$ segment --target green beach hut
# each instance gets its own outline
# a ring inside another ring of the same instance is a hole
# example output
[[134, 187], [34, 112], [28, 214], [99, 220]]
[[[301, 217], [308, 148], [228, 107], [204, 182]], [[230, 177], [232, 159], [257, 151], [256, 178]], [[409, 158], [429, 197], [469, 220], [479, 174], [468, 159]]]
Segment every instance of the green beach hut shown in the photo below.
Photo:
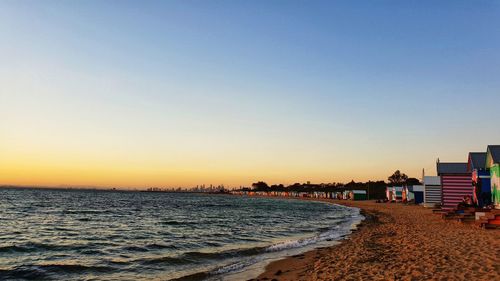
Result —
[[353, 190], [353, 200], [357, 201], [358, 200], [367, 200], [367, 191], [365, 190]]
[[487, 147], [486, 168], [490, 170], [491, 180], [491, 185], [492, 201], [495, 209], [500, 209], [500, 145], [491, 145]]

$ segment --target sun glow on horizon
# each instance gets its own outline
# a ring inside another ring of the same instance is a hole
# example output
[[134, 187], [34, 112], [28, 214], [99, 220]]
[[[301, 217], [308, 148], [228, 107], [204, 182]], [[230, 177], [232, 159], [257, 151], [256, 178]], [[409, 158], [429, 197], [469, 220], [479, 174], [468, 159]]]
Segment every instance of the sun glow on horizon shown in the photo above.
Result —
[[479, 122], [471, 116], [472, 104], [481, 104], [480, 112], [498, 112], [500, 81], [500, 37], [498, 32], [500, 4], [451, 3], [449, 8], [401, 3], [393, 7], [346, 2], [316, 2], [303, 5], [291, 0], [277, 6], [265, 2], [245, 3], [222, 1], [216, 5], [209, 1], [124, 2], [117, 5], [99, 1], [1, 1], [0, 6], [0, 162], [0, 184], [50, 186], [161, 187], [207, 185], [248, 186], [257, 181], [288, 184], [311, 181], [315, 183], [384, 180], [397, 168], [412, 177], [420, 177], [423, 167], [428, 175], [435, 174], [435, 160], [466, 162], [468, 151], [484, 151], [487, 145], [500, 142], [500, 130], [494, 130], [489, 122]]

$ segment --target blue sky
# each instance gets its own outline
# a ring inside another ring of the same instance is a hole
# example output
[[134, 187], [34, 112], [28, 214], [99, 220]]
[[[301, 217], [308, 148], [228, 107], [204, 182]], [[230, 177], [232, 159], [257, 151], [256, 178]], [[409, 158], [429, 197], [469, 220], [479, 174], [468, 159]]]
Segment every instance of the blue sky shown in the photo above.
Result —
[[[7, 136], [0, 144], [0, 152], [7, 156], [0, 163], [1, 171], [13, 175], [0, 180], [9, 183], [120, 185], [187, 185], [206, 183], [247, 184], [260, 179], [275, 182], [313, 181], [320, 182], [384, 179], [396, 168], [418, 177], [422, 168], [434, 173], [434, 162], [438, 156], [444, 161], [465, 161], [468, 150], [485, 150], [487, 144], [500, 144], [500, 129], [496, 120], [500, 102], [500, 3], [496, 1], [0, 1], [0, 116], [7, 121], [0, 124], [0, 134]], [[17, 178], [32, 173], [30, 180]]]

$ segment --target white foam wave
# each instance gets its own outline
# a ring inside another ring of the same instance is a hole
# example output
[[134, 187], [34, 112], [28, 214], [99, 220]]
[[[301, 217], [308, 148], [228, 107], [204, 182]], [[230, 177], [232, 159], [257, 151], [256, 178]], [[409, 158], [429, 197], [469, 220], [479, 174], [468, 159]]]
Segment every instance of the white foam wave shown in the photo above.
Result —
[[358, 214], [357, 215], [353, 215], [350, 220], [343, 222], [329, 230], [313, 237], [300, 239], [296, 240], [290, 240], [284, 241], [270, 246], [265, 250], [268, 252], [282, 251], [283, 250], [303, 247], [325, 241], [334, 240], [338, 240], [343, 237], [350, 234], [353, 229], [360, 223], [363, 217]]
[[[345, 220], [334, 226], [330, 229], [315, 236], [301, 239], [283, 241], [270, 246], [264, 249], [264, 253], [275, 253], [291, 249], [302, 248], [325, 241], [339, 240], [351, 233], [364, 218], [360, 213], [359, 208], [349, 208], [355, 210], [352, 214], [347, 216], [348, 220]], [[210, 275], [215, 275], [215, 276], [244, 271], [248, 267], [261, 261], [262, 261], [263, 257], [259, 255], [259, 256], [242, 260], [223, 266], [211, 272]]]
[[224, 266], [221, 267], [211, 272], [211, 275], [216, 275], [239, 271], [259, 261], [255, 258], [251, 258], [253, 259], [249, 259], [237, 262]]

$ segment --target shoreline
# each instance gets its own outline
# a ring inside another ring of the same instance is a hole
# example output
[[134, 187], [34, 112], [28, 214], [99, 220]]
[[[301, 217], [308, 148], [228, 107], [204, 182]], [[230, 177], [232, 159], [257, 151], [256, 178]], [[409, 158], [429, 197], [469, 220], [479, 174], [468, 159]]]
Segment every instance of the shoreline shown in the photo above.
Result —
[[473, 226], [451, 221], [445, 221], [431, 211], [420, 206], [394, 203], [377, 203], [369, 201], [324, 200], [309, 198], [294, 198], [300, 200], [322, 201], [361, 209], [361, 213], [365, 218], [350, 235], [339, 241], [338, 245], [314, 249], [299, 255], [291, 256], [271, 262], [265, 267], [265, 271], [251, 281], [320, 280], [359, 280], [363, 279], [376, 280], [500, 280], [500, 231], [481, 229]]
[[278, 252], [276, 257], [268, 257], [256, 263], [251, 265], [242, 271], [239, 271], [232, 273], [225, 274], [219, 277], [220, 279], [215, 278], [214, 280], [232, 281], [241, 280], [257, 280], [256, 277], [264, 273], [269, 265], [277, 262], [285, 260], [291, 256], [300, 256], [318, 249], [327, 248], [336, 246], [356, 232], [359, 227], [366, 219], [363, 209], [353, 206], [348, 206], [344, 204], [339, 204], [330, 199], [318, 198], [286, 197], [263, 196], [255, 195], [250, 196], [244, 195], [235, 195], [252, 198], [267, 199], [290, 200], [310, 201], [341, 206], [342, 207], [353, 208], [359, 210], [359, 214], [361, 217], [356, 220], [351, 221], [350, 228], [350, 232], [335, 239], [322, 241], [317, 244], [313, 244], [302, 247], [286, 249], [283, 254]]

